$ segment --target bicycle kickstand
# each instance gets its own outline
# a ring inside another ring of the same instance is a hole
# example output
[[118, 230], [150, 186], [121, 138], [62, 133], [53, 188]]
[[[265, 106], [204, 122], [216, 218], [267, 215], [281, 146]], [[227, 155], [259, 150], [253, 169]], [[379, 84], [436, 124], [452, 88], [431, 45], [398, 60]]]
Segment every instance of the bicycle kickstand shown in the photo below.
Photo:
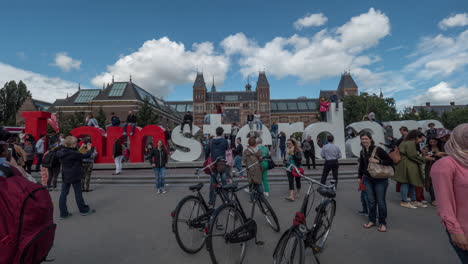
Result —
[[257, 236], [255, 236], [255, 244], [258, 246], [262, 246], [266, 243], [263, 241], [258, 240]]

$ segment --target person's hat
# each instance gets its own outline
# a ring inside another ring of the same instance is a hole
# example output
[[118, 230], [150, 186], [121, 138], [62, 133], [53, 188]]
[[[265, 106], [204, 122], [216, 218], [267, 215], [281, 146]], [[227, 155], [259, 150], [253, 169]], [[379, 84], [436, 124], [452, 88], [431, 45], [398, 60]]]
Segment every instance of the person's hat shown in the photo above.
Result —
[[451, 134], [451, 131], [447, 129], [442, 129], [438, 131], [437, 139], [438, 137], [439, 139], [449, 135]]

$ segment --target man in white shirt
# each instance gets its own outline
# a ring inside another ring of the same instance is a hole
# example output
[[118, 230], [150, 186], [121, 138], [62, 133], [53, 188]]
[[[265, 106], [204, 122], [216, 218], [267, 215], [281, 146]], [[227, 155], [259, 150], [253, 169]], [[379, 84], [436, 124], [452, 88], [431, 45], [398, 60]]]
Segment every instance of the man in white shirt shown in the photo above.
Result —
[[46, 135], [41, 135], [39, 140], [37, 141], [36, 146], [36, 154], [37, 160], [35, 172], [39, 172], [45, 150], [45, 146], [46, 144], [45, 139], [46, 141]]

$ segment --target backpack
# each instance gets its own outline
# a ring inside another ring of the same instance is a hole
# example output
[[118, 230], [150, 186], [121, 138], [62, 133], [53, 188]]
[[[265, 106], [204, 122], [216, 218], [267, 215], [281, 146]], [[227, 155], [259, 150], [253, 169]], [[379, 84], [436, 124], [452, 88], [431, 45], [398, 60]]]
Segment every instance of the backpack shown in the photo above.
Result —
[[50, 151], [45, 154], [47, 155], [44, 155], [41, 165], [45, 168], [52, 168], [55, 163], [57, 158], [54, 152], [52, 151]]
[[10, 176], [6, 178], [0, 178], [0, 210], [2, 213], [0, 216], [0, 263], [19, 264], [38, 264], [45, 261], [54, 241], [56, 226], [53, 222], [53, 205], [47, 189], [35, 183], [29, 181], [12, 168], [13, 174], [4, 169], [9, 167], [0, 166], [1, 171]]

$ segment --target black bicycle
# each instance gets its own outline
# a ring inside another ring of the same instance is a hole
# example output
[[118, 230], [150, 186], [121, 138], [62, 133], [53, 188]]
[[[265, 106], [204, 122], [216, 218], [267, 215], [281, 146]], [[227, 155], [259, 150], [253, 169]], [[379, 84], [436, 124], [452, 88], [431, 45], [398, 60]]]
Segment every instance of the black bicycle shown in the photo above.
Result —
[[[336, 209], [336, 189], [334, 180], [331, 181], [331, 185], [327, 186], [321, 183], [303, 175], [297, 170], [298, 174], [310, 183], [307, 193], [304, 198], [300, 211], [296, 213], [293, 224], [281, 237], [276, 246], [273, 256], [273, 264], [292, 264], [294, 263], [301, 264], [305, 263], [305, 248], [311, 248], [313, 253], [313, 259], [318, 264], [317, 254], [323, 251], [331, 228]], [[306, 222], [315, 199], [315, 189], [313, 187], [314, 184], [319, 186], [316, 190], [321, 196], [322, 200], [315, 209], [316, 213], [313, 223], [309, 224]], [[290, 164], [285, 169], [290, 170], [298, 169], [294, 165]], [[312, 196], [312, 201], [309, 208], [309, 201]]]
[[[222, 263], [241, 263], [244, 259], [246, 251], [246, 242], [253, 239], [257, 245], [263, 245], [263, 242], [257, 240], [257, 222], [253, 219], [255, 210], [257, 206], [269, 225], [274, 231], [279, 232], [280, 228], [278, 219], [273, 209], [262, 193], [258, 190], [259, 184], [249, 184], [241, 187], [237, 187], [237, 183], [233, 183], [222, 187], [232, 194], [231, 200], [217, 208], [213, 214], [209, 224], [206, 242], [207, 249], [209, 252], [213, 264]], [[252, 204], [250, 218], [248, 218], [237, 196], [237, 192], [245, 188], [251, 188], [250, 197]], [[249, 168], [256, 164], [254, 162]]]
[[[204, 185], [202, 182], [189, 187], [189, 190], [195, 193], [194, 195], [189, 195], [185, 197], [179, 202], [174, 211], [171, 212], [172, 222], [172, 230], [181, 249], [190, 254], [194, 254], [200, 251], [205, 244], [206, 232], [210, 218], [215, 210], [209, 206], [203, 197], [200, 191]], [[228, 191], [221, 186], [214, 172], [209, 176], [214, 178], [215, 184], [215, 194], [221, 198], [222, 203], [226, 203], [230, 200]], [[196, 170], [195, 175], [199, 177], [200, 171], [210, 168], [219, 160], [217, 160], [203, 168]]]

